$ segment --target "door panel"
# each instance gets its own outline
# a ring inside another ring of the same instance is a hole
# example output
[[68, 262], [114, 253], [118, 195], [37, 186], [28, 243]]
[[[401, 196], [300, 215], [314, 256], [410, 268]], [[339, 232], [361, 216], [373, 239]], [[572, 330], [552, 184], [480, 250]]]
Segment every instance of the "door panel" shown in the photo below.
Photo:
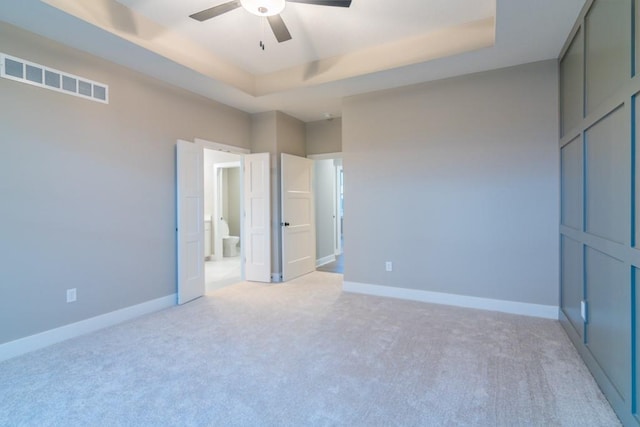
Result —
[[584, 321], [581, 315], [581, 302], [585, 299], [584, 290], [584, 277], [583, 244], [565, 236], [561, 236], [561, 308], [575, 330], [583, 340], [584, 338]]
[[315, 224], [313, 200], [313, 161], [305, 158], [290, 155], [282, 153], [281, 164], [282, 214], [281, 218], [282, 240], [282, 257], [283, 281], [287, 281], [315, 270], [316, 249], [315, 244]]
[[191, 142], [177, 140], [176, 168], [177, 172], [177, 224], [178, 260], [177, 264], [178, 274], [178, 304], [182, 304], [204, 295], [205, 288], [204, 269], [204, 233], [203, 202], [204, 198], [203, 179], [203, 148]]
[[591, 248], [587, 248], [585, 262], [586, 284], [586, 291], [588, 300], [588, 315], [586, 327], [587, 347], [616, 390], [622, 400], [628, 401], [631, 384], [631, 343], [629, 337], [631, 337], [631, 288], [628, 284], [629, 278], [629, 271], [624, 262]]
[[244, 225], [243, 243], [245, 268], [245, 279], [249, 281], [271, 282], [271, 254], [270, 203], [270, 162], [269, 153], [247, 154], [243, 158], [244, 204], [245, 210], [243, 219]]

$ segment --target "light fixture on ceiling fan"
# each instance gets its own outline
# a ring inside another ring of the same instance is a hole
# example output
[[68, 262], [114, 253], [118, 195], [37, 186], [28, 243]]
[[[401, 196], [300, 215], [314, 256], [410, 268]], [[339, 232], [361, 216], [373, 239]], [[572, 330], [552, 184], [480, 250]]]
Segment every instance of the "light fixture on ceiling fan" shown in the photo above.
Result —
[[[280, 43], [292, 39], [291, 35], [280, 14], [284, 9], [287, 2], [300, 3], [323, 6], [346, 7], [350, 7], [352, 0], [249, 0], [233, 0], [190, 15], [191, 18], [202, 22], [236, 9], [240, 7], [257, 16], [266, 17], [277, 40]], [[260, 46], [264, 49], [262, 42]]]
[[240, 4], [244, 9], [253, 14], [259, 16], [271, 16], [276, 15], [283, 11], [285, 7], [285, 0], [240, 0]]

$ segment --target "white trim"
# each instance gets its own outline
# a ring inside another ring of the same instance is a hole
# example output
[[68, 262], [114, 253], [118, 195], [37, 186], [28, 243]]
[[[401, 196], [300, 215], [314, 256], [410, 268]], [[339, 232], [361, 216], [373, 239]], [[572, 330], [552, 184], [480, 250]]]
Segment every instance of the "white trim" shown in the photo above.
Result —
[[70, 339], [108, 327], [154, 312], [176, 305], [176, 294], [172, 294], [167, 296], [132, 306], [63, 326], [40, 333], [22, 338], [0, 345], [0, 362], [33, 351]]
[[385, 286], [345, 281], [343, 284], [343, 291], [348, 292], [372, 295], [439, 304], [470, 308], [501, 312], [556, 320], [559, 319], [559, 306], [554, 306], [484, 298], [420, 290]]
[[207, 149], [241, 155], [244, 154], [249, 154], [252, 152], [248, 149], [230, 145], [223, 144], [202, 139], [196, 137], [193, 142]]
[[335, 255], [329, 255], [327, 256], [316, 260], [316, 267], [321, 267], [319, 266], [325, 265], [332, 262], [336, 261], [336, 259]]
[[332, 153], [316, 154], [311, 154], [306, 156], [308, 159], [317, 160], [342, 159], [343, 157], [343, 153], [341, 152], [336, 152]]
[[[342, 239], [343, 235], [343, 225], [341, 213], [341, 207], [340, 203], [341, 199], [341, 192], [340, 194], [343, 174], [343, 167], [340, 160], [340, 164], [337, 164], [335, 159], [334, 162], [334, 187], [333, 191], [334, 199], [334, 247], [335, 255], [338, 256], [343, 253], [343, 243]], [[344, 188], [342, 188], [343, 192]], [[344, 194], [342, 194], [343, 198]]]
[[240, 168], [241, 164], [242, 163], [238, 160], [239, 161], [226, 162], [218, 163], [214, 163], [214, 169], [219, 169]]

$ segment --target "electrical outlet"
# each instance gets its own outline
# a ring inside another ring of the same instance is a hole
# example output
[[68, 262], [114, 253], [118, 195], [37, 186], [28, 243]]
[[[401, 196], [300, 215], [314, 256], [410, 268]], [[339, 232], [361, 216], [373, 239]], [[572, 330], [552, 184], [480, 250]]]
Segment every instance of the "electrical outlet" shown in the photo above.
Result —
[[67, 289], [66, 294], [66, 302], [68, 303], [75, 302], [77, 298], [77, 293], [76, 288], [71, 288], [73, 289]]
[[385, 264], [385, 268], [387, 272], [389, 272], [393, 271], [393, 265], [391, 261], [387, 261]]

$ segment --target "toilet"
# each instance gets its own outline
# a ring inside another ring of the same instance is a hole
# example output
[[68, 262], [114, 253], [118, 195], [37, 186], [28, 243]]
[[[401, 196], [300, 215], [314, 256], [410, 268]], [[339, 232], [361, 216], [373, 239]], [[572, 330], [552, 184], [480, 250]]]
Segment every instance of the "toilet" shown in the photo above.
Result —
[[237, 236], [229, 236], [229, 230], [228, 223], [221, 217], [220, 224], [220, 235], [222, 236], [223, 248], [223, 257], [234, 257], [239, 255], [238, 249], [239, 237]]

